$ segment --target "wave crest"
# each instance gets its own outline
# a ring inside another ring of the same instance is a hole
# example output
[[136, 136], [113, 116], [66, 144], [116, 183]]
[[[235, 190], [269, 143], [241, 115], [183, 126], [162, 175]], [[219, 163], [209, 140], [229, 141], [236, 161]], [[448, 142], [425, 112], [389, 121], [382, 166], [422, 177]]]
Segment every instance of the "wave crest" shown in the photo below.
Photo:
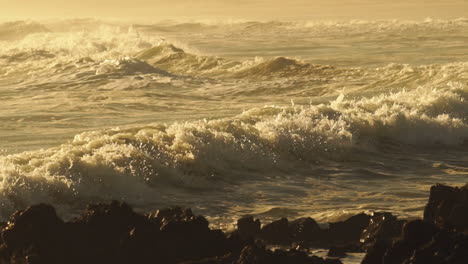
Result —
[[2, 176], [0, 198], [6, 212], [39, 201], [68, 206], [72, 206], [76, 201], [103, 200], [124, 198], [133, 203], [152, 200], [162, 191], [158, 186], [208, 190], [219, 188], [224, 184], [240, 181], [246, 177], [263, 177], [271, 172], [291, 171], [312, 168], [318, 163], [352, 160], [368, 159], [363, 153], [373, 152], [375, 148], [386, 148], [393, 145], [409, 145], [416, 148], [458, 147], [464, 145], [468, 137], [468, 126], [465, 121], [468, 116], [468, 95], [455, 88], [443, 90], [420, 89], [361, 99], [347, 99], [343, 94], [328, 104], [301, 106], [253, 108], [233, 118], [181, 123], [151, 125], [126, 129], [115, 129], [86, 132], [75, 136], [74, 140], [57, 148], [35, 151], [0, 157], [0, 171]]

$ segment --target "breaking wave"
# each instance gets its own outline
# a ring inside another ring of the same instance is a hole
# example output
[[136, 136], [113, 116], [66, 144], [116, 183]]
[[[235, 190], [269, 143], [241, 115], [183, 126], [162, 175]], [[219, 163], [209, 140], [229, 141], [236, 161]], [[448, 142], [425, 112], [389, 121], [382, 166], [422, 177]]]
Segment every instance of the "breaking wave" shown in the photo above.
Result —
[[112, 129], [86, 132], [75, 136], [74, 140], [59, 147], [4, 156], [0, 158], [2, 211], [6, 215], [17, 208], [40, 201], [48, 202], [61, 206], [73, 206], [79, 202], [114, 199], [124, 199], [137, 204], [142, 201], [154, 200], [161, 190], [157, 186], [204, 190], [214, 190], [225, 184], [240, 181], [246, 177], [259, 177], [254, 175], [265, 175], [273, 171], [293, 171], [297, 168], [313, 166], [318, 162], [358, 159], [361, 150], [370, 151], [381, 144], [407, 145], [417, 148], [460, 147], [468, 138], [468, 125], [466, 121], [468, 114], [468, 93], [459, 87], [452, 87], [445, 90], [419, 89], [359, 99], [349, 99], [342, 95], [330, 103], [308, 106], [268, 107], [251, 109], [233, 118], [166, 124], [159, 124], [122, 129]]

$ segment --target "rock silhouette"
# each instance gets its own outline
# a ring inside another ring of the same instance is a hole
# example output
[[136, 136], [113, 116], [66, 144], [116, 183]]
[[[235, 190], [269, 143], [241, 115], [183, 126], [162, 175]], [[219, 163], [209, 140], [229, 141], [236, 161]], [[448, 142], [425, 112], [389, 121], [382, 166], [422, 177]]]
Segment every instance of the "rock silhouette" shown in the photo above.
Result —
[[367, 252], [362, 264], [379, 264], [383, 263], [398, 264], [408, 263], [415, 264], [457, 264], [468, 263], [468, 243], [467, 220], [466, 216], [468, 212], [466, 209], [468, 198], [467, 185], [461, 188], [445, 186], [440, 184], [432, 187], [428, 204], [426, 205], [424, 213], [424, 219], [414, 220], [404, 224], [400, 236], [395, 236], [401, 223], [392, 218], [388, 218], [384, 221], [380, 220], [381, 224], [375, 223], [374, 227], [370, 226], [365, 233], [365, 240], [370, 242], [366, 248]]
[[[301, 218], [291, 221], [283, 218], [261, 226], [261, 221], [250, 216], [241, 217], [237, 223], [237, 229], [230, 233], [211, 228], [205, 217], [193, 214], [192, 210], [179, 207], [167, 208], [146, 214], [135, 213], [127, 203], [114, 201], [109, 204], [90, 204], [79, 217], [66, 221], [58, 217], [54, 208], [46, 204], [38, 204], [14, 213], [7, 223], [1, 223], [0, 264], [83, 263], [114, 263], [118, 264], [131, 263], [237, 264], [305, 263], [318, 264], [339, 264], [348, 252], [367, 252], [362, 264], [387, 264], [420, 263], [463, 264], [468, 263], [468, 238], [466, 216], [467, 186], [460, 188], [437, 185], [431, 188], [430, 198], [424, 213], [424, 219], [408, 221], [398, 219], [390, 213], [358, 214], [344, 221], [329, 224], [328, 228], [321, 228], [313, 218]], [[310, 254], [308, 247], [327, 248], [330, 259], [324, 259]], [[283, 249], [271, 250], [273, 245], [281, 245]]]

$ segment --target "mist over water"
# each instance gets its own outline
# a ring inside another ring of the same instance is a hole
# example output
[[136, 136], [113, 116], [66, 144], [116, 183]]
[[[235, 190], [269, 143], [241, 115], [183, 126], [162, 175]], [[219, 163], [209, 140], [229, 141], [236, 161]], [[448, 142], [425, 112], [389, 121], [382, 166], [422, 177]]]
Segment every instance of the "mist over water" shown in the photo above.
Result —
[[34, 203], [47, 202], [57, 206], [62, 215], [69, 217], [89, 202], [124, 200], [142, 210], [177, 204], [190, 207], [207, 216], [214, 225], [227, 229], [240, 215], [253, 214], [266, 218], [311, 216], [322, 222], [335, 221], [360, 211], [391, 211], [403, 217], [419, 217], [427, 198], [429, 186], [435, 183], [464, 184], [467, 178], [468, 98], [468, 19], [311, 21], [294, 22], [222, 21], [182, 22], [171, 19], [150, 24], [109, 23], [91, 19], [81, 19], [46, 22], [16, 21], [0, 24], [0, 177], [0, 217], [5, 218], [13, 211]]

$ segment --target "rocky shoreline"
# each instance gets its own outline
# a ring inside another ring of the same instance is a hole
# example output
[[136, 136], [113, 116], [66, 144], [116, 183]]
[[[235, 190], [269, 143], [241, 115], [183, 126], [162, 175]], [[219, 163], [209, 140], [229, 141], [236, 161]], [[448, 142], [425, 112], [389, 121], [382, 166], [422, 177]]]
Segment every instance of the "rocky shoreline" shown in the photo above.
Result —
[[[87, 264], [161, 263], [206, 264], [259, 264], [284, 263], [339, 264], [342, 257], [351, 252], [366, 252], [362, 264], [441, 263], [468, 264], [468, 184], [461, 188], [438, 185], [432, 186], [423, 219], [408, 221], [399, 219], [390, 213], [358, 214], [342, 222], [330, 223], [328, 228], [321, 228], [313, 218], [302, 218], [291, 221], [285, 218], [263, 225], [259, 220], [247, 215], [237, 221], [237, 229], [229, 234], [219, 230], [210, 229], [208, 221], [202, 216], [195, 216], [191, 210], [178, 207], [164, 209], [146, 214], [137, 214], [128, 204], [115, 201], [109, 204], [90, 204], [80, 217], [65, 221], [58, 217], [54, 208], [45, 204], [39, 204], [14, 213], [7, 222], [1, 224], [0, 264], [28, 264], [49, 263]], [[313, 256], [309, 251], [313, 248], [329, 249], [327, 258]], [[279, 246], [286, 249], [270, 250], [271, 246]]]

